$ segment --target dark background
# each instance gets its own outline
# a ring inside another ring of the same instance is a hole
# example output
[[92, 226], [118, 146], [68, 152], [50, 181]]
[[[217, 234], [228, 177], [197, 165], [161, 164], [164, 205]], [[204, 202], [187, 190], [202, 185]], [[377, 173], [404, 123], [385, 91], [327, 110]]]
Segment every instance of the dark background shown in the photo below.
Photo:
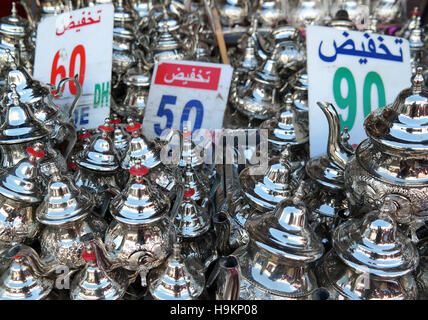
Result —
[[[420, 9], [421, 12], [423, 12], [423, 24], [424, 24], [428, 23], [428, 15], [427, 0], [408, 0], [407, 3], [408, 10], [407, 11], [409, 15], [412, 10], [414, 6], [418, 5]], [[0, 5], [0, 17], [6, 16], [10, 14], [12, 0], [0, 0], [1, 4]], [[25, 17], [26, 16], [25, 12], [22, 7], [18, 4], [18, 11], [20, 15]]]

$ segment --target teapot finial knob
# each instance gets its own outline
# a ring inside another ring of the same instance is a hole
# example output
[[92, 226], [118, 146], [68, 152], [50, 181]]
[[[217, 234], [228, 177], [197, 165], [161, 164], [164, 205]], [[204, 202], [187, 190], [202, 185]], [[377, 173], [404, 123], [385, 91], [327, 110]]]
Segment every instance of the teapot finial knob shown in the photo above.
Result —
[[282, 150], [281, 157], [281, 162], [282, 164], [286, 164], [290, 159], [291, 153], [291, 144], [288, 143], [283, 151]]
[[284, 102], [285, 100], [285, 109], [288, 110], [292, 110], [293, 104], [293, 100], [292, 95], [293, 94], [289, 93], [285, 96]]
[[191, 189], [187, 183], [185, 189], [183, 196], [184, 196], [184, 198], [188, 199], [192, 197], [195, 193], [195, 191], [192, 187]]
[[106, 135], [114, 130], [111, 125], [111, 122], [109, 118], [106, 118], [104, 122], [104, 125], [101, 125], [98, 127], [99, 129], [103, 134], [104, 135]]
[[128, 126], [126, 127], [126, 131], [130, 133], [134, 136], [137, 136], [138, 134], [138, 130], [140, 130], [141, 126], [142, 125], [138, 122], [134, 122], [134, 120], [132, 118], [128, 117], [127, 120]]
[[304, 190], [305, 186], [305, 181], [302, 180], [299, 185], [296, 191], [293, 199], [293, 203], [296, 204], [301, 202], [305, 194]]
[[19, 105], [20, 103], [20, 97], [17, 91], [17, 87], [16, 84], [12, 83], [10, 86], [11, 89], [13, 94], [12, 93], [12, 98], [13, 102], [15, 105]]
[[111, 123], [115, 125], [120, 123], [121, 121], [121, 120], [116, 113], [113, 113], [112, 116]]
[[348, 142], [350, 138], [349, 129], [346, 125], [343, 129], [343, 133], [342, 131], [341, 138], [343, 143], [347, 143]]
[[141, 160], [140, 159], [136, 159], [133, 167], [131, 167], [129, 171], [131, 175], [140, 178], [148, 174], [149, 170], [147, 167], [141, 164]]
[[422, 67], [418, 67], [416, 71], [416, 73], [412, 81], [412, 90], [414, 94], [416, 94], [420, 93], [425, 82], [423, 75], [423, 69]]
[[16, 2], [12, 2], [11, 16], [16, 17], [17, 15], [17, 13]]

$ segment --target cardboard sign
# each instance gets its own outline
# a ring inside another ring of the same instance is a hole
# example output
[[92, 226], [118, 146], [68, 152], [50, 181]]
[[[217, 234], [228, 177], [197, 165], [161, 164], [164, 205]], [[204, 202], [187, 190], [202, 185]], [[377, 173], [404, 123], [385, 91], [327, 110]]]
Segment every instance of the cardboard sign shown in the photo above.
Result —
[[[103, 123], [105, 118], [109, 117], [112, 61], [113, 18], [114, 6], [110, 4], [104, 4], [72, 11], [58, 15], [45, 18], [38, 26], [37, 33], [34, 72], [34, 77], [41, 81], [57, 85], [61, 79], [78, 75], [78, 80], [82, 87], [82, 96], [74, 112], [74, 117], [77, 128], [94, 128]], [[65, 86], [61, 96], [53, 102], [64, 108], [68, 108], [72, 102], [77, 91], [75, 84], [70, 80]]]
[[146, 111], [144, 116], [143, 125], [144, 134], [151, 139], [160, 137], [163, 131], [172, 128], [182, 130], [184, 121], [190, 121], [192, 132], [201, 129], [218, 129], [222, 128], [223, 117], [228, 97], [233, 68], [229, 65], [199, 62], [195, 61], [163, 61], [156, 65], [153, 73]]
[[350, 135], [350, 142], [354, 147], [366, 138], [363, 123], [365, 118], [369, 113], [377, 108], [386, 106], [394, 101], [400, 91], [410, 86], [411, 72], [410, 52], [408, 40], [385, 35], [354, 31], [345, 31], [327, 27], [311, 26], [307, 30], [307, 62], [309, 101], [310, 153], [311, 158], [327, 152], [328, 128], [327, 118], [317, 104], [318, 101], [332, 102], [339, 114], [341, 123], [341, 128], [348, 127]]

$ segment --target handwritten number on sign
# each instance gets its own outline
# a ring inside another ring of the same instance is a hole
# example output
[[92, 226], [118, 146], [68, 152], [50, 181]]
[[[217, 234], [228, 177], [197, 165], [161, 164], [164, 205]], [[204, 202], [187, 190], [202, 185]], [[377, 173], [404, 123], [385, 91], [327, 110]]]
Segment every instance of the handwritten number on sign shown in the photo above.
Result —
[[[343, 110], [348, 109], [348, 115], [345, 121], [341, 115], [339, 115], [342, 131], [345, 126], [351, 131], [355, 122], [357, 111], [357, 98], [356, 83], [351, 71], [347, 68], [341, 66], [336, 72], [333, 79], [333, 90], [334, 98], [338, 107]], [[385, 106], [385, 89], [381, 78], [378, 73], [372, 71], [366, 75], [363, 86], [363, 104], [364, 118], [371, 112], [371, 93], [373, 84], [377, 87], [378, 99], [378, 107], [382, 107]], [[342, 79], [347, 82], [347, 95], [343, 96], [341, 88]]]
[[161, 128], [159, 123], [155, 124], [154, 125], [154, 129], [156, 134], [160, 136], [163, 130], [168, 129], [166, 128], [171, 128], [173, 123], [173, 114], [171, 110], [170, 109], [166, 109], [165, 106], [167, 104], [175, 105], [177, 97], [175, 96], [163, 95], [161, 99], [160, 105], [157, 114], [158, 117], [161, 117], [166, 116], [166, 123], [165, 128]]
[[[76, 61], [78, 55], [80, 57], [79, 74], [79, 78], [78, 80], [81, 86], [83, 86], [84, 78], [85, 77], [86, 59], [85, 49], [84, 49], [83, 45], [77, 45], [73, 50], [71, 54], [69, 66], [69, 77], [74, 77], [75, 73]], [[58, 62], [60, 57], [60, 51], [58, 50], [55, 55], [52, 65], [50, 83], [56, 85], [58, 75], [60, 76], [60, 80], [66, 77], [66, 70], [65, 66], [61, 65], [58, 66]], [[75, 85], [72, 81], [68, 81], [70, 93], [74, 95], [77, 93], [77, 89]], [[64, 85], [61, 90], [64, 91]]]
[[[154, 130], [157, 135], [160, 136], [163, 130], [167, 129], [172, 127], [174, 114], [170, 109], [165, 108], [166, 104], [174, 105], [176, 104], [177, 96], [163, 95], [160, 102], [159, 108], [157, 114], [158, 117], [162, 117], [166, 116], [166, 123], [164, 128], [161, 128], [159, 123], [154, 124]], [[190, 113], [193, 108], [197, 109], [196, 110], [196, 117], [192, 132], [201, 128], [204, 113], [204, 109], [202, 103], [198, 100], [194, 99], [187, 102], [183, 109], [180, 121], [180, 130], [183, 130], [183, 123], [189, 120]]]

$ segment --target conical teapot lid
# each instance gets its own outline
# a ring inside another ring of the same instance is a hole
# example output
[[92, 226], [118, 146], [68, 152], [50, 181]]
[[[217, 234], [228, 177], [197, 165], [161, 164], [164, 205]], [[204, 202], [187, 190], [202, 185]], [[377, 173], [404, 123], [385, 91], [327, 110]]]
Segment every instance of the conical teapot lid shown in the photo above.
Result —
[[184, 176], [183, 180], [186, 185], [193, 190], [191, 198], [199, 203], [205, 198], [207, 198], [209, 194], [209, 183], [208, 179], [204, 179], [205, 176], [197, 173], [189, 163], [188, 163], [184, 172]]
[[[53, 288], [54, 282], [52, 279], [38, 276], [34, 271], [28, 259], [25, 255], [20, 254], [13, 257], [13, 260], [6, 272], [4, 272], [0, 279], [0, 300], [39, 300], [47, 297]], [[31, 248], [26, 246], [26, 250], [30, 250], [36, 257], [38, 254]]]
[[291, 86], [295, 89], [298, 89], [303, 91], [307, 91], [308, 89], [308, 77], [307, 73], [306, 68], [303, 68], [295, 74], [292, 78], [290, 82]]
[[37, 143], [32, 147], [27, 148], [28, 158], [24, 158], [14, 166], [6, 170], [0, 177], [0, 194], [3, 196], [16, 201], [20, 201], [28, 203], [37, 203], [42, 201], [44, 191], [39, 180], [39, 167], [38, 163], [44, 156], [41, 143]]
[[60, 225], [81, 219], [88, 215], [93, 204], [93, 200], [89, 194], [83, 189], [79, 189], [75, 186], [73, 181], [67, 176], [62, 175], [56, 167], [52, 166], [50, 171], [51, 177], [52, 177], [48, 187], [48, 192], [42, 204], [38, 208], [36, 212], [37, 220], [41, 223], [47, 225]]
[[179, 164], [180, 167], [186, 167], [190, 163], [193, 168], [197, 168], [204, 163], [204, 157], [203, 153], [205, 152], [204, 148], [199, 145], [196, 145], [192, 138], [192, 131], [187, 130], [187, 126], [183, 125], [183, 131], [182, 135], [183, 139], [183, 145], [181, 157]]
[[410, 239], [401, 234], [397, 229], [397, 225], [389, 215], [390, 207], [390, 202], [385, 202], [379, 212], [375, 211], [368, 214], [361, 220], [351, 219], [338, 226], [333, 235], [333, 246], [337, 254], [348, 266], [361, 272], [367, 272], [382, 277], [398, 277], [406, 274], [414, 270], [417, 266], [419, 262], [419, 256], [417, 251], [412, 244]]
[[422, 154], [425, 155], [428, 151], [428, 91], [424, 84], [424, 79], [422, 75], [422, 68], [419, 67], [416, 74], [412, 80], [412, 87], [402, 91], [391, 106], [378, 109], [369, 114], [364, 123], [366, 132], [372, 142], [381, 148], [389, 150], [393, 152], [405, 152], [415, 157]]
[[265, 121], [260, 125], [260, 129], [268, 129], [268, 141], [277, 146], [282, 147], [288, 144], [295, 146], [305, 144], [309, 139], [308, 131], [301, 127], [298, 122], [295, 115], [294, 110], [294, 104], [291, 93], [286, 95], [284, 108], [283, 106], [275, 119]]
[[86, 265], [79, 273], [73, 281], [70, 292], [70, 296], [72, 300], [117, 300], [123, 297], [126, 292], [128, 281], [127, 276], [124, 270], [120, 269], [112, 270], [114, 271], [108, 273], [98, 265], [96, 255], [90, 243], [83, 251], [82, 255], [82, 259], [86, 261]]
[[21, 102], [15, 86], [16, 85], [12, 84], [10, 86], [13, 92], [12, 97], [13, 103], [7, 106], [6, 118], [0, 128], [0, 144], [14, 144], [27, 142], [41, 139], [49, 135], [50, 131], [40, 121], [35, 118], [30, 110], [29, 106]]
[[121, 164], [121, 167], [128, 170], [134, 164], [137, 159], [141, 161], [141, 165], [142, 165], [150, 169], [157, 167], [161, 162], [160, 156], [160, 152], [155, 143], [151, 141], [148, 141], [146, 137], [141, 133], [141, 123], [135, 122], [130, 118], [128, 118], [128, 126], [126, 127], [126, 131], [131, 134], [131, 139], [128, 146], [125, 156]]
[[151, 80], [151, 76], [149, 71], [144, 69], [142, 63], [143, 62], [139, 59], [137, 63], [137, 64], [132, 67], [125, 73], [123, 81], [128, 86], [146, 87], [150, 86]]
[[195, 190], [187, 186], [186, 190], [184, 193], [184, 198], [182, 202], [178, 208], [176, 217], [174, 223], [176, 227], [177, 231], [179, 235], [185, 238], [192, 238], [197, 237], [207, 232], [210, 228], [210, 218], [207, 211], [198, 205], [196, 203], [192, 198], [195, 192]]
[[160, 51], [171, 50], [180, 48], [181, 46], [170, 32], [167, 24], [163, 24], [163, 28], [159, 35], [155, 40], [155, 42], [154, 46], [155, 50]]
[[76, 161], [78, 165], [84, 168], [96, 171], [105, 172], [109, 172], [117, 170], [119, 167], [119, 158], [112, 139], [112, 134], [115, 129], [111, 126], [110, 119], [106, 119], [105, 124], [98, 127], [101, 133], [92, 137], [92, 140], [89, 146], [83, 150]]
[[247, 39], [247, 41], [245, 49], [244, 56], [241, 63], [240, 62], [240, 67], [246, 69], [244, 70], [252, 71], [256, 70], [259, 64], [256, 55], [256, 45], [255, 41], [253, 37], [249, 36]]
[[149, 169], [141, 164], [140, 160], [136, 160], [134, 165], [129, 171], [130, 175], [130, 181], [125, 189], [111, 201], [110, 206], [111, 215], [119, 222], [131, 225], [138, 225], [152, 223], [164, 217], [169, 213], [170, 205], [170, 199], [163, 193], [159, 193], [157, 189], [153, 188], [148, 180], [144, 176], [148, 175]]
[[281, 81], [280, 77], [278, 73], [278, 53], [279, 47], [277, 46], [273, 52], [270, 58], [267, 59], [262, 68], [259, 72], [257, 72], [255, 80], [266, 84], [269, 84], [275, 87], [279, 87], [281, 85]]
[[259, 247], [275, 255], [298, 262], [308, 263], [320, 259], [324, 252], [324, 247], [321, 240], [308, 225], [308, 211], [302, 199], [303, 195], [303, 184], [302, 183], [293, 198], [286, 198], [279, 203], [272, 214], [264, 215], [258, 219], [250, 220], [245, 224], [251, 240]]
[[121, 119], [116, 115], [118, 114], [113, 114], [112, 116], [111, 123], [114, 127], [113, 140], [116, 150], [123, 152], [127, 149], [130, 137], [129, 136], [123, 129], [124, 129], [122, 125], [121, 124]]
[[265, 175], [255, 175], [251, 174], [251, 167], [246, 168], [239, 174], [239, 184], [243, 194], [247, 198], [250, 203], [250, 205], [262, 211], [266, 211], [273, 210], [280, 201], [291, 195], [292, 190], [290, 182], [291, 168], [289, 163], [290, 159], [290, 155], [288, 151], [284, 150], [279, 157], [275, 157], [270, 160]]
[[165, 24], [168, 28], [168, 30], [173, 32], [179, 29], [180, 27], [179, 21], [179, 17], [174, 14], [170, 11], [167, 10], [165, 6], [163, 6], [163, 10], [162, 14], [157, 18], [160, 19], [157, 23], [157, 30], [161, 33], [163, 29], [164, 31]]
[[130, 23], [134, 22], [134, 13], [131, 8], [128, 8], [128, 6], [124, 5], [123, 0], [118, 0], [115, 5], [114, 16], [114, 21], [117, 22], [125, 22]]
[[19, 17], [16, 7], [16, 3], [12, 1], [12, 6], [11, 15], [4, 17], [0, 19], [0, 33], [7, 36], [12, 37], [17, 37], [21, 38], [29, 35], [31, 27], [29, 23], [26, 19]]
[[202, 294], [205, 284], [203, 277], [191, 274], [188, 269], [181, 254], [181, 248], [179, 244], [173, 244], [173, 252], [163, 265], [156, 270], [151, 276], [152, 280], [150, 282], [149, 289], [151, 294], [155, 299], [162, 300], [190, 300], [198, 298]]

